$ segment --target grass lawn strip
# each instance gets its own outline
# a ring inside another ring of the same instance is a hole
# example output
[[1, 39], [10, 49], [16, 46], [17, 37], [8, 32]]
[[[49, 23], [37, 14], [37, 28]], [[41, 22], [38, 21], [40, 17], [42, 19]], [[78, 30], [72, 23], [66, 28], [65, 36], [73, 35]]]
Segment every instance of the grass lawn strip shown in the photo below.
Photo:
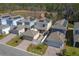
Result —
[[41, 55], [43, 55], [46, 51], [48, 46], [44, 44], [34, 45], [32, 44], [31, 43], [27, 49], [27, 51], [34, 53]]
[[22, 39], [21, 39], [17, 36], [8, 42], [7, 43], [8, 45], [16, 47], [18, 45], [22, 42]]
[[79, 49], [79, 48], [74, 47], [66, 46], [66, 49], [64, 55], [69, 56], [79, 56], [79, 51], [78, 53]]
[[0, 35], [0, 40], [7, 36], [8, 35]]

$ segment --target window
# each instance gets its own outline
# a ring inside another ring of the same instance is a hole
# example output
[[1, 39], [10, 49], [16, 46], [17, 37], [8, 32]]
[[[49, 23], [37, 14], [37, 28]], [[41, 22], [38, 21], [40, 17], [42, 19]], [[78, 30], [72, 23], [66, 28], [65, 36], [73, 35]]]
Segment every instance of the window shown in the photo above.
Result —
[[76, 29], [75, 34], [79, 34], [79, 30], [77, 30]]
[[29, 22], [25, 22], [26, 25], [29, 25]]
[[43, 27], [45, 27], [45, 24], [43, 24]]
[[44, 20], [39, 20], [39, 22], [44, 22]]

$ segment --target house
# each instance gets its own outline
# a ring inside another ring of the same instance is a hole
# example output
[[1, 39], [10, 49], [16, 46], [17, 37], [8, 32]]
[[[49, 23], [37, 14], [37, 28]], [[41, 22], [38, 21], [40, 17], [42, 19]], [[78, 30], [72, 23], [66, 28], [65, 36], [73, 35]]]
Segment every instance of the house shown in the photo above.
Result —
[[10, 28], [10, 26], [4, 25], [0, 25], [0, 34], [9, 34]]
[[68, 21], [66, 19], [63, 19], [56, 21], [54, 25], [53, 24], [52, 28], [54, 32], [56, 31], [60, 31], [62, 33], [66, 34], [67, 27], [68, 25]]
[[10, 17], [10, 15], [2, 15], [0, 18], [0, 24], [5, 25], [7, 25], [7, 21]]
[[73, 35], [73, 43], [74, 41], [73, 46], [76, 46], [77, 43], [79, 43], [79, 22], [75, 22], [74, 24]]
[[52, 25], [52, 20], [46, 18], [43, 18], [39, 19], [35, 19], [37, 20], [34, 26], [35, 28], [41, 32], [48, 31]]
[[63, 33], [56, 31], [58, 32], [51, 32], [44, 42], [46, 44], [49, 46], [55, 47], [58, 48], [63, 48], [64, 47], [65, 35]]
[[25, 19], [17, 21], [17, 25], [24, 25]]
[[23, 39], [30, 40], [31, 41], [38, 38], [39, 36], [39, 32], [37, 31], [31, 30], [27, 30], [27, 31], [23, 33]]
[[25, 31], [25, 26], [21, 25], [16, 26], [18, 27], [14, 27], [11, 31], [11, 33], [19, 35], [22, 35]]
[[17, 22], [20, 20], [23, 20], [25, 18], [21, 16], [10, 16], [12, 17], [7, 20], [8, 25], [13, 26], [11, 25], [17, 26]]
[[24, 24], [27, 30], [28, 29], [29, 29], [33, 27], [36, 21], [35, 18], [31, 17], [27, 17], [25, 21], [24, 20]]

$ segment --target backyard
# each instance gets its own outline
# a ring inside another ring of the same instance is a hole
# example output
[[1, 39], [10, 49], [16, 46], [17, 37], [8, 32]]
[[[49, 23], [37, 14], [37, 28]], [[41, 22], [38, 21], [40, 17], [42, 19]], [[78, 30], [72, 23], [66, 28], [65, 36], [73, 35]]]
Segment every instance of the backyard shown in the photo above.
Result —
[[79, 51], [78, 53], [79, 49], [79, 48], [67, 46], [66, 47], [64, 55], [67, 56], [79, 56]]
[[39, 55], [43, 55], [46, 51], [48, 46], [46, 44], [42, 44], [36, 45], [31, 44], [27, 49], [27, 51], [35, 53]]
[[17, 36], [8, 42], [7, 43], [8, 45], [16, 47], [18, 45], [22, 42], [22, 38], [21, 40], [20, 37]]
[[64, 51], [64, 55], [67, 56], [79, 56], [79, 51], [78, 53], [79, 49], [79, 48], [75, 47], [73, 47], [73, 30], [68, 30], [66, 36], [67, 39], [66, 44]]

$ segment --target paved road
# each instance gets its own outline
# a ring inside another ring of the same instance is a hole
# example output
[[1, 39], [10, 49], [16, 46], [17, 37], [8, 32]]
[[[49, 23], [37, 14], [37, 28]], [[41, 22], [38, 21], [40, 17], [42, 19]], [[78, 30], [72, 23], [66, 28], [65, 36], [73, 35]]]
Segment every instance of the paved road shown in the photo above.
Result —
[[3, 56], [33, 56], [33, 55], [23, 51], [16, 49], [12, 47], [7, 46], [2, 44], [0, 44], [0, 55]]
[[10, 34], [1, 40], [0, 41], [1, 43], [5, 43], [9, 41], [17, 35], [14, 34]]

